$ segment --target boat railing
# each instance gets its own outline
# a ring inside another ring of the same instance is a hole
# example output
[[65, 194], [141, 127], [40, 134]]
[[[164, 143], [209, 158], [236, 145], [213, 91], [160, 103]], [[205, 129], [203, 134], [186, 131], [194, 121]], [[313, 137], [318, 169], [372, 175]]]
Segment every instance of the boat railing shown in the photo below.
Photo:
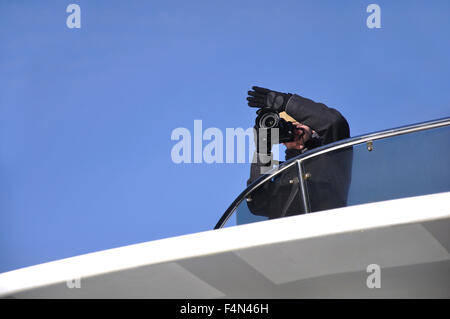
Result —
[[216, 224], [215, 229], [224, 227], [233, 215], [236, 215], [236, 224], [243, 224], [268, 219], [314, 212], [372, 202], [450, 191], [450, 117], [442, 119], [376, 132], [339, 141], [310, 150], [282, 164], [261, 176], [247, 187], [231, 204]]

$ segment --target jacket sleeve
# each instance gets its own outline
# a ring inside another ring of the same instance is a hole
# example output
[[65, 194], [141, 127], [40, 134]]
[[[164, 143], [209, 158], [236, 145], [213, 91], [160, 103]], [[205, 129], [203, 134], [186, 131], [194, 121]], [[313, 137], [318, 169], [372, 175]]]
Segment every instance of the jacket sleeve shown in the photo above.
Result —
[[289, 100], [286, 107], [286, 113], [288, 114], [299, 122], [310, 127], [323, 139], [323, 145], [327, 144], [350, 137], [350, 133], [349, 126], [345, 118], [336, 109], [327, 107], [325, 104], [315, 102], [309, 99], [293, 94]]

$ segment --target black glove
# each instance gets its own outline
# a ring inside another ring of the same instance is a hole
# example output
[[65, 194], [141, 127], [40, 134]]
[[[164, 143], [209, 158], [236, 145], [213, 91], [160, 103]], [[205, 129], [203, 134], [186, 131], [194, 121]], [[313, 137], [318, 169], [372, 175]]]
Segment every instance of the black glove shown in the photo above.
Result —
[[262, 154], [269, 155], [271, 152], [272, 146], [271, 129], [265, 128], [260, 128], [258, 129], [255, 125], [254, 130], [255, 128], [254, 135], [254, 139], [256, 150], [257, 153]]
[[288, 93], [283, 93], [275, 91], [272, 91], [268, 89], [255, 86], [251, 88], [255, 91], [248, 91], [248, 95], [251, 97], [247, 97], [248, 105], [252, 107], [266, 108], [270, 108], [275, 112], [281, 112], [285, 111], [286, 106], [292, 94]]

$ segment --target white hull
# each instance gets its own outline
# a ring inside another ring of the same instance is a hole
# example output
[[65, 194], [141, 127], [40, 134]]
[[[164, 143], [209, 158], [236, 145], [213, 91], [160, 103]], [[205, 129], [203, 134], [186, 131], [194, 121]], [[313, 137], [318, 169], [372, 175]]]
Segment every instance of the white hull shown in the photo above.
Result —
[[[16, 298], [450, 298], [450, 192], [355, 206], [216, 230], [133, 245], [60, 260], [0, 274], [0, 296]], [[372, 263], [380, 266], [379, 288], [369, 288], [366, 281], [374, 278], [367, 269]]]

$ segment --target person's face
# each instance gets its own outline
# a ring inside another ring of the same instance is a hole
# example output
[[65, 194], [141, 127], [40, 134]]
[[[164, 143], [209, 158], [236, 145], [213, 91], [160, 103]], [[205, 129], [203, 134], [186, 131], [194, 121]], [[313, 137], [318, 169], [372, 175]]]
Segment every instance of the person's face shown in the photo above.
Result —
[[305, 148], [305, 144], [311, 137], [313, 133], [313, 130], [309, 127], [300, 123], [296, 122], [293, 122], [297, 129], [294, 133], [295, 133], [295, 137], [294, 141], [285, 143], [282, 143], [289, 149], [294, 149], [301, 150]]

